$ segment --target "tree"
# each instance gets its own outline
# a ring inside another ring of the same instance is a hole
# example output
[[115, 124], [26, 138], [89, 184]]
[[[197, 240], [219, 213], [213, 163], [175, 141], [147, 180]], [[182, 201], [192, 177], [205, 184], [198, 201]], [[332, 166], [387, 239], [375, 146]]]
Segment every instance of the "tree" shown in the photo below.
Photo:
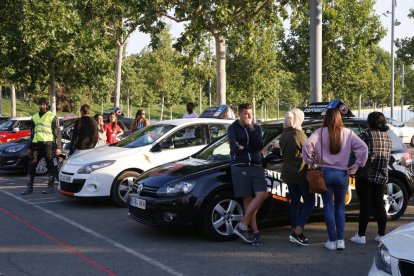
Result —
[[43, 94], [45, 87], [49, 85], [49, 93], [51, 100], [52, 111], [56, 113], [56, 90], [63, 86], [67, 89], [79, 88], [98, 77], [106, 71], [108, 59], [106, 54], [108, 42], [102, 34], [102, 29], [96, 28], [91, 28], [93, 21], [97, 18], [89, 18], [85, 10], [82, 1], [66, 0], [36, 1], [23, 0], [18, 2], [6, 0], [1, 2], [0, 11], [0, 32], [3, 36], [0, 42], [0, 67], [11, 67], [13, 73], [10, 77], [11, 82], [27, 86], [29, 91], [37, 91], [37, 94]]
[[178, 52], [172, 48], [171, 34], [165, 28], [158, 36], [157, 41], [158, 41], [157, 45], [153, 45], [153, 52], [148, 53], [146, 67], [147, 65], [145, 78], [150, 94], [156, 95], [157, 98], [161, 100], [161, 121], [163, 118], [163, 106], [170, 107], [175, 103], [180, 102], [181, 96], [181, 87], [183, 83], [182, 70], [179, 63], [180, 57]]
[[[399, 59], [403, 60], [405, 64], [414, 64], [414, 36], [410, 38], [407, 38], [409, 37], [402, 39], [397, 39], [396, 44], [397, 48], [398, 48], [396, 52]], [[414, 9], [410, 9], [410, 11], [408, 15], [411, 19], [414, 19]]]
[[[188, 22], [182, 35], [179, 39], [179, 44], [184, 43], [203, 44], [202, 39], [206, 33], [210, 33], [213, 37], [215, 42], [216, 68], [217, 104], [222, 104], [226, 103], [226, 39], [228, 29], [234, 26], [243, 24], [248, 25], [253, 22], [258, 14], [264, 13], [270, 17], [275, 15], [279, 6], [273, 1], [266, 0], [258, 1], [239, 0], [221, 1], [212, 0], [199, 2], [200, 1], [177, 1], [162, 0], [158, 1], [150, 1], [148, 5], [152, 7], [146, 10], [153, 10], [152, 14], [162, 17], [162, 15], [178, 22]], [[163, 24], [160, 18], [156, 24]]]
[[[385, 33], [380, 23], [379, 18], [373, 11], [374, 0], [349, 0], [331, 0], [323, 2], [323, 30], [322, 34], [323, 60], [323, 82], [324, 98], [341, 97], [352, 105], [357, 103], [358, 95], [373, 84], [367, 82], [364, 73], [373, 72], [376, 62], [370, 58], [371, 49], [381, 40]], [[285, 63], [290, 71], [295, 73], [297, 86], [303, 97], [309, 94], [309, 9], [308, 4], [292, 7], [291, 27], [290, 34], [281, 46], [283, 50]]]

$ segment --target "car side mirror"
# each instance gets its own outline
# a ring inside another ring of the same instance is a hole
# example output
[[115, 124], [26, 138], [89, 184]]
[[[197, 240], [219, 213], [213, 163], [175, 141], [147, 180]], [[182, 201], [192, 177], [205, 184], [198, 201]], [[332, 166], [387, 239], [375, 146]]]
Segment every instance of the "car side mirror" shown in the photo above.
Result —
[[13, 127], [13, 132], [17, 133], [18, 132], [21, 130], [17, 127], [15, 127], [14, 129]]
[[174, 144], [171, 138], [168, 138], [158, 143], [152, 147], [150, 151], [153, 152], [158, 152], [163, 150], [164, 149], [170, 149], [174, 148]]
[[159, 143], [160, 150], [161, 149], [169, 149], [174, 148], [174, 146], [173, 139], [169, 138], [167, 138], [165, 139]]
[[265, 164], [268, 165], [280, 163], [284, 160], [283, 159], [281, 153], [280, 148], [273, 148], [271, 152], [264, 158]]

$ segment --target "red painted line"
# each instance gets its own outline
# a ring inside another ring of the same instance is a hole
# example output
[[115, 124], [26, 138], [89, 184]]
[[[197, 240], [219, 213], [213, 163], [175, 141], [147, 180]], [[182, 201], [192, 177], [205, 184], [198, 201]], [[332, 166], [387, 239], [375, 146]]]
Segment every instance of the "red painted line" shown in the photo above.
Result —
[[88, 263], [111, 276], [115, 276], [116, 274], [98, 263], [82, 253], [78, 251], [74, 248], [58, 240], [50, 235], [39, 229], [34, 226], [25, 220], [21, 218], [9, 211], [5, 209], [0, 207], [0, 211], [14, 219], [39, 234], [63, 248], [67, 251], [77, 256]]
[[66, 196], [73, 197], [74, 197], [74, 193], [61, 190], [60, 188], [59, 191], [59, 192], [64, 195]]

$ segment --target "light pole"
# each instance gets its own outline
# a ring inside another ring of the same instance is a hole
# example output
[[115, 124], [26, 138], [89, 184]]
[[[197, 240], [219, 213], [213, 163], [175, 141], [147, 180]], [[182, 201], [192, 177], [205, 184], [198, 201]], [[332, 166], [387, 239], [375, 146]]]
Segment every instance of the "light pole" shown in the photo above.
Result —
[[390, 117], [393, 118], [394, 114], [394, 26], [398, 26], [402, 23], [396, 20], [395, 19], [395, 12], [396, 0], [392, 0], [392, 9], [391, 13], [392, 17], [391, 24], [391, 61], [390, 78], [391, 76], [390, 85], [390, 96], [391, 100], [390, 102], [391, 112]]

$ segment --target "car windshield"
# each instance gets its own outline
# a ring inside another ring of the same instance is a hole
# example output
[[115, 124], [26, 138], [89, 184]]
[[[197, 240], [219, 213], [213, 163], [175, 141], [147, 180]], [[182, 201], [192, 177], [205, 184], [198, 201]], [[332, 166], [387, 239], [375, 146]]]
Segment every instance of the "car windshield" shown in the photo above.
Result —
[[[230, 161], [230, 148], [227, 134], [222, 138], [211, 144], [205, 148], [194, 157], [196, 158], [205, 160], [218, 161]], [[282, 124], [276, 124], [270, 125], [262, 125], [262, 134], [265, 145], [272, 139], [278, 135], [282, 132]]]
[[133, 133], [126, 138], [119, 142], [116, 146], [119, 147], [132, 148], [141, 147], [152, 143], [157, 140], [163, 135], [175, 127], [174, 125], [160, 124], [155, 125], [151, 125], [143, 128]]
[[395, 127], [403, 127], [404, 125], [404, 124], [394, 119], [390, 118], [387, 119], [387, 120], [389, 124], [390, 124]]
[[230, 161], [230, 148], [227, 135], [225, 135], [225, 136], [215, 142], [211, 144], [205, 148], [194, 157], [202, 160], [219, 161]]
[[13, 120], [9, 120], [0, 125], [0, 131], [11, 131], [14, 129], [12, 129], [14, 125], [15, 121]]

